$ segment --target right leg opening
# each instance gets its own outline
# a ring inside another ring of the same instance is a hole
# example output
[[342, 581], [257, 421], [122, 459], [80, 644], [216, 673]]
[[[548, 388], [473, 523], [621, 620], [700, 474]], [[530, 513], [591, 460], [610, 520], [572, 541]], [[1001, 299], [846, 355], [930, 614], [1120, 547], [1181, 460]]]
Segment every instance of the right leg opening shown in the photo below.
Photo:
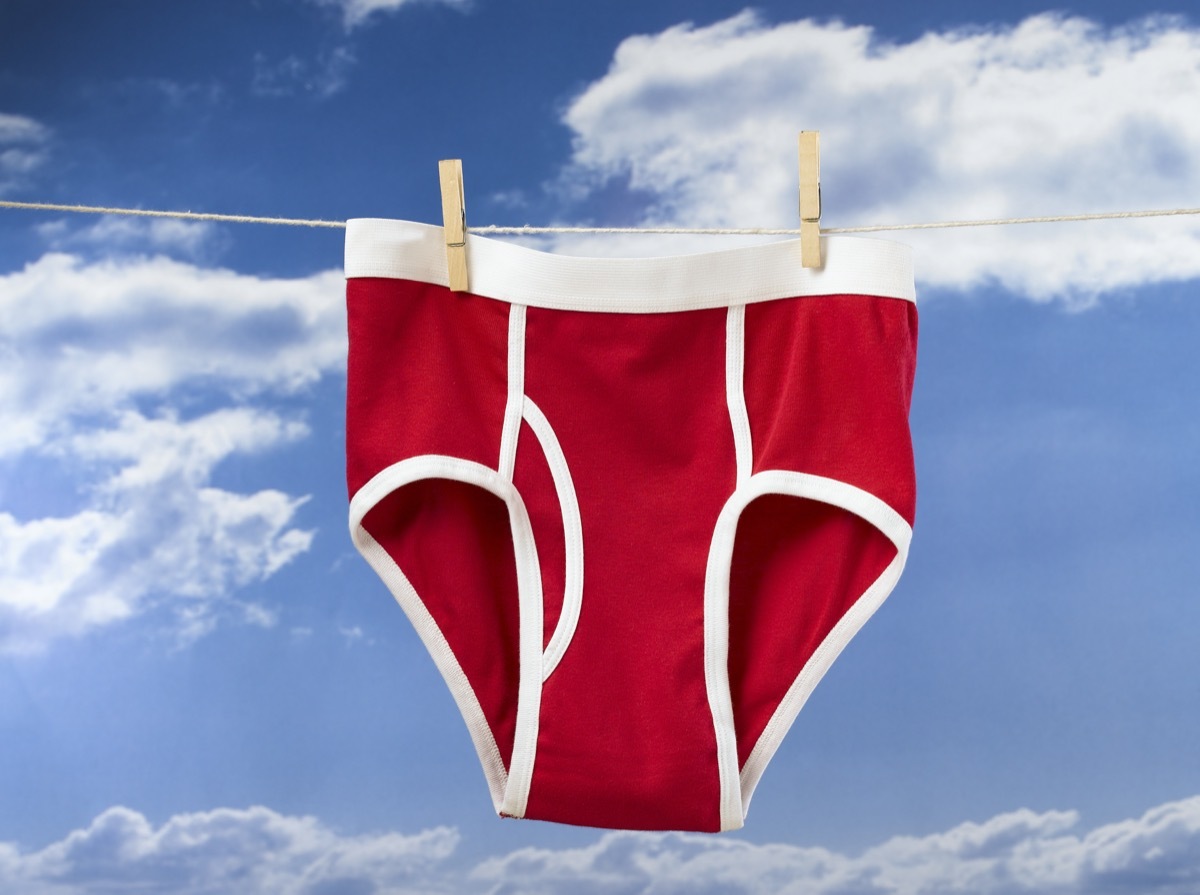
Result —
[[520, 598], [509, 510], [503, 498], [476, 484], [445, 478], [426, 478], [406, 483], [385, 494], [362, 516], [360, 528], [354, 532], [356, 543], [404, 609], [445, 678], [463, 714], [487, 774], [494, 801], [502, 794], [513, 755], [520, 677]]

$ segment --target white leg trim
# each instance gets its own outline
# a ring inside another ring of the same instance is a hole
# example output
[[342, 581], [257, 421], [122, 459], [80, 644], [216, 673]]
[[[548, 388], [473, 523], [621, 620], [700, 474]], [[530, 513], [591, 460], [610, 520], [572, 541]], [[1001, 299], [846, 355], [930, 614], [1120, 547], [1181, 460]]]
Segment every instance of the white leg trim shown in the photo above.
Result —
[[[790, 471], [774, 470], [756, 473], [728, 499], [717, 521], [706, 573], [705, 602], [705, 664], [707, 691], [715, 728], [721, 791], [721, 822], [723, 830], [741, 828], [754, 790], [762, 774], [809, 695], [850, 640], [893, 589], [905, 564], [912, 532], [904, 518], [877, 497], [857, 487], [829, 478]], [[897, 547], [897, 556], [832, 630], [800, 672], [773, 715], [740, 772], [737, 766], [737, 745], [728, 675], [729, 581], [736, 530], [742, 512], [754, 499], [769, 494], [781, 494], [820, 501], [850, 511], [875, 527]]]
[[[512, 482], [486, 466], [459, 458], [437, 455], [425, 455], [407, 459], [382, 470], [356, 493], [350, 503], [350, 533], [357, 548], [387, 586], [408, 617], [446, 681], [463, 716], [479, 756], [497, 812], [520, 818], [525, 812], [536, 754], [542, 679], [542, 601], [540, 569], [527, 510]], [[416, 481], [434, 478], [448, 479], [475, 485], [500, 497], [507, 506], [515, 555], [519, 604], [519, 685], [515, 736], [510, 767], [506, 773], [494, 739], [475, 694], [451, 648], [414, 588], [394, 561], [362, 526], [363, 517], [388, 494]]]
[[507, 368], [507, 396], [498, 467], [500, 475], [508, 481], [512, 482], [524, 397], [524, 374], [526, 306], [514, 304], [510, 306], [508, 339]]
[[752, 451], [751, 434], [743, 389], [744, 359], [745, 305], [730, 306], [727, 314], [726, 373], [727, 402], [732, 426], [735, 450], [737, 487], [741, 487], [750, 477], [752, 470]]
[[525, 397], [524, 416], [538, 440], [546, 457], [557, 493], [563, 522], [565, 554], [566, 559], [563, 604], [555, 629], [543, 655], [542, 680], [548, 679], [562, 658], [573, 637], [581, 611], [583, 584], [583, 544], [580, 511], [570, 471], [560, 444], [550, 424], [542, 412], [532, 400]]
[[507, 783], [507, 775], [497, 745], [473, 690], [444, 637], [407, 578], [383, 548], [364, 530], [360, 528], [354, 538], [355, 544], [361, 554], [384, 582], [406, 614], [446, 682], [467, 726], [484, 771], [495, 810], [500, 812]]

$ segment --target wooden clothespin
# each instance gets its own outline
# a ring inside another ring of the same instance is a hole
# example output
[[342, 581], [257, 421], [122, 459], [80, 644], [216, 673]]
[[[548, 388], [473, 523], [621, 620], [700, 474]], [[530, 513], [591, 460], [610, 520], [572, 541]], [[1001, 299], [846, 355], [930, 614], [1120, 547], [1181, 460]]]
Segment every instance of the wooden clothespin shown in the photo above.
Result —
[[469, 289], [466, 240], [465, 197], [461, 159], [439, 160], [439, 173], [449, 285], [450, 291], [463, 292]]
[[820, 240], [820, 223], [821, 211], [819, 131], [802, 131], [799, 135], [799, 211], [801, 222], [801, 259], [803, 268], [821, 268], [823, 264]]

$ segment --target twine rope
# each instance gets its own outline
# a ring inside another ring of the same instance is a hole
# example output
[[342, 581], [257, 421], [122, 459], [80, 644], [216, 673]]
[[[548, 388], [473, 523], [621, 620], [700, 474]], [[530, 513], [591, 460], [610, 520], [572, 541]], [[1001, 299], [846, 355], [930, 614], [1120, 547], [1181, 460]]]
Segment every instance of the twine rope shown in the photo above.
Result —
[[[344, 229], [347, 224], [343, 221], [159, 210], [0, 200], [0, 208], [174, 219], [210, 222], [259, 224], [319, 228]], [[1200, 208], [1178, 208], [1067, 215], [1002, 218], [844, 227], [821, 228], [822, 234], [849, 234], [1012, 225], [1200, 215]], [[505, 226], [468, 227], [468, 232], [478, 235], [620, 234], [703, 235], [799, 235], [799, 228], [687, 228], [665, 227], [587, 227]]]

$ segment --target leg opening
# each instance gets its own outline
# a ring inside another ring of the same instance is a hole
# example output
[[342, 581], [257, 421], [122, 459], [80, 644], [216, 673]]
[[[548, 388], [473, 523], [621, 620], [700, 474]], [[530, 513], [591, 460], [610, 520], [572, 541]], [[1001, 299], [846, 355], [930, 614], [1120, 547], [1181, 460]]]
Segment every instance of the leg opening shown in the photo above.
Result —
[[865, 520], [837, 506], [792, 496], [773, 494], [757, 498], [744, 509], [738, 524], [730, 573], [729, 632], [729, 678], [737, 741], [738, 765], [743, 767], [792, 686], [814, 660], [836, 626], [896, 558], [897, 548], [887, 537]]
[[714, 533], [706, 587], [706, 670], [721, 772], [723, 829], [740, 827], [756, 784], [809, 695], [847, 644], [893, 589], [903, 569], [911, 536], [910, 524], [879, 498], [853, 485], [811, 474], [775, 470], [756, 473], [728, 500]]
[[512, 483], [481, 464], [449, 457], [429, 455], [409, 459], [379, 472], [351, 500], [350, 528], [355, 544], [403, 608], [446, 681], [465, 720], [482, 763], [497, 812], [523, 817], [535, 758], [541, 694], [542, 638], [541, 585], [537, 554], [526, 508]]
[[363, 519], [363, 526], [398, 567], [423, 605], [469, 683], [493, 737], [505, 770], [510, 767], [515, 727], [519, 676], [519, 604], [515, 561], [506, 505], [499, 497], [474, 485], [443, 479], [426, 479], [409, 484], [384, 497]]

